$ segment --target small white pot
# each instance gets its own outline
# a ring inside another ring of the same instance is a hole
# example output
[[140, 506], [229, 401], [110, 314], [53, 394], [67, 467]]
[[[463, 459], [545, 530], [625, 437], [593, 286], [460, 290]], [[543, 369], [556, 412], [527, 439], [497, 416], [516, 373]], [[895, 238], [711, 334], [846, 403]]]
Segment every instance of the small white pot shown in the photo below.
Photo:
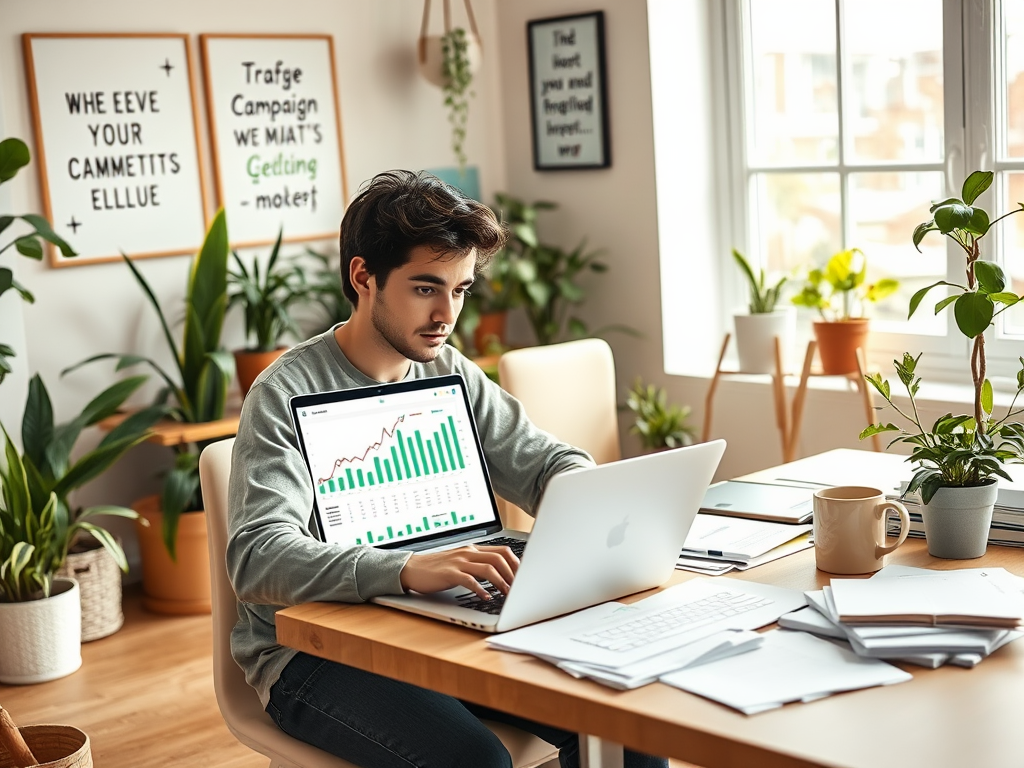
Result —
[[947, 487], [939, 488], [929, 503], [922, 508], [922, 515], [929, 554], [934, 557], [949, 559], [973, 559], [983, 556], [986, 551], [994, 506], [998, 493], [997, 481], [992, 480], [983, 485], [971, 487]]
[[779, 337], [781, 345], [783, 371], [786, 372], [787, 356], [795, 332], [794, 313], [788, 309], [780, 309], [770, 313], [734, 315], [734, 322], [740, 371], [747, 373], [776, 373], [774, 338]]
[[49, 681], [74, 673], [81, 665], [81, 615], [79, 586], [74, 580], [54, 578], [50, 598], [14, 603], [0, 602], [0, 684], [27, 684]]
[[[436, 86], [443, 87], [445, 83], [445, 79], [443, 67], [443, 58], [442, 35], [429, 35], [421, 38], [420, 43], [425, 54], [425, 59], [419, 58], [419, 69], [421, 74], [427, 81]], [[482, 49], [479, 41], [475, 35], [468, 31], [466, 35], [467, 43], [467, 54], [470, 74], [475, 76], [479, 70], [482, 62]]]

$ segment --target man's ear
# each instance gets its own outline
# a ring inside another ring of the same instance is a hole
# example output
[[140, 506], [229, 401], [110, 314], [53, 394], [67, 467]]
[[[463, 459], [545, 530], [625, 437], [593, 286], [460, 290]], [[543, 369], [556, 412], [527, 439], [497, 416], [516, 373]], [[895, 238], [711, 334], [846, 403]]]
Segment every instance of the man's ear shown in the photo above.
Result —
[[353, 287], [361, 299], [369, 296], [370, 291], [369, 282], [375, 278], [367, 271], [365, 259], [359, 256], [355, 256], [350, 260], [349, 271], [349, 278]]

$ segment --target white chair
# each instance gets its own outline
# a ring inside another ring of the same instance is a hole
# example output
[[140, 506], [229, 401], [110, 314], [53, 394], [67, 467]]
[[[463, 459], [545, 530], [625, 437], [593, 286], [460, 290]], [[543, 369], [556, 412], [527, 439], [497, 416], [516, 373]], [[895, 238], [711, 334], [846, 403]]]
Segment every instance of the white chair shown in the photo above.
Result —
[[[199, 468], [208, 529], [212, 595], [214, 685], [219, 708], [228, 728], [241, 743], [271, 759], [270, 768], [358, 768], [352, 764], [286, 734], [277, 727], [263, 709], [255, 690], [250, 687], [230, 654], [230, 634], [238, 619], [236, 597], [228, 577], [226, 566], [228, 486], [234, 437], [211, 444], [201, 454]], [[558, 756], [553, 747], [539, 738], [511, 726], [485, 721], [486, 725], [497, 735], [511, 755], [515, 768], [534, 768]]]
[[[614, 361], [610, 346], [604, 340], [595, 338], [513, 350], [502, 355], [498, 362], [499, 380], [502, 387], [522, 403], [531, 422], [560, 440], [586, 450], [599, 465], [621, 459], [618, 423]], [[506, 501], [503, 524], [514, 529], [530, 531], [534, 520]]]

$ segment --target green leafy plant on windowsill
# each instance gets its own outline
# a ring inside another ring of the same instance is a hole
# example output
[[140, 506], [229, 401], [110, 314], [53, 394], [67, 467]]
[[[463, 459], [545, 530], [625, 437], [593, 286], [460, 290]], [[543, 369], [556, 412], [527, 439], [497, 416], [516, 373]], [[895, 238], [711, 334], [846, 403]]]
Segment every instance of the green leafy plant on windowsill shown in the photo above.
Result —
[[[64, 257], [69, 258], [77, 255], [70, 245], [55, 233], [46, 219], [38, 214], [9, 215], [0, 215], [0, 235], [20, 219], [32, 229], [29, 233], [20, 235], [0, 247], [0, 255], [13, 246], [22, 255], [37, 261], [43, 259], [44, 247], [40, 240], [56, 245]], [[0, 185], [9, 181], [31, 162], [31, 154], [26, 144], [18, 138], [7, 138], [0, 142]], [[0, 297], [9, 290], [15, 290], [26, 303], [34, 303], [34, 295], [15, 279], [10, 267], [0, 267]], [[10, 345], [0, 341], [0, 384], [12, 369], [9, 360], [17, 355]]]
[[751, 314], [768, 314], [773, 312], [779, 300], [782, 288], [787, 281], [787, 277], [783, 276], [770, 286], [767, 282], [767, 277], [764, 269], [760, 269], [756, 274], [750, 264], [738, 250], [732, 249], [732, 255], [748, 282], [749, 296], [749, 310]]
[[894, 361], [896, 372], [909, 397], [910, 410], [901, 409], [892, 399], [889, 383], [878, 372], [865, 377], [899, 415], [912, 424], [915, 430], [905, 430], [892, 423], [879, 423], [862, 430], [861, 440], [876, 434], [898, 432], [892, 443], [903, 442], [913, 446], [908, 461], [918, 465], [907, 492], [919, 491], [926, 505], [940, 488], [978, 486], [995, 477], [1010, 479], [1002, 464], [1024, 462], [1024, 425], [1009, 419], [1024, 412], [1024, 408], [1014, 410], [1018, 398], [1024, 390], [1024, 357], [1020, 358], [1021, 369], [1017, 374], [1017, 390], [1004, 418], [994, 419], [994, 390], [987, 376], [985, 334], [997, 316], [1023, 299], [1007, 289], [1006, 275], [997, 263], [981, 260], [981, 239], [1001, 220], [1024, 210], [1024, 204], [993, 220], [975, 202], [992, 185], [993, 172], [974, 171], [964, 182], [960, 198], [949, 198], [930, 206], [931, 219], [915, 227], [912, 240], [917, 249], [928, 232], [936, 231], [952, 240], [965, 254], [966, 285], [940, 280], [916, 292], [909, 303], [908, 319], [913, 316], [928, 292], [939, 285], [956, 289], [934, 305], [935, 315], [952, 305], [956, 324], [961, 333], [972, 342], [970, 367], [974, 390], [973, 415], [945, 415], [927, 429], [920, 419], [915, 399], [922, 380], [915, 373], [919, 358], [904, 352], [902, 361]]
[[884, 278], [873, 284], [866, 284], [867, 259], [858, 247], [838, 252], [831, 256], [824, 269], [811, 269], [800, 293], [792, 298], [793, 304], [817, 310], [822, 319], [828, 321], [840, 321], [863, 317], [864, 307], [867, 302], [875, 303], [895, 292], [899, 286], [899, 282], [891, 278]]
[[686, 421], [691, 411], [690, 407], [668, 404], [666, 391], [651, 384], [645, 385], [640, 378], [637, 378], [627, 397], [626, 405], [635, 417], [635, 422], [630, 428], [630, 432], [638, 436], [644, 448], [650, 450], [659, 450], [679, 447], [691, 444], [696, 435], [695, 430]]

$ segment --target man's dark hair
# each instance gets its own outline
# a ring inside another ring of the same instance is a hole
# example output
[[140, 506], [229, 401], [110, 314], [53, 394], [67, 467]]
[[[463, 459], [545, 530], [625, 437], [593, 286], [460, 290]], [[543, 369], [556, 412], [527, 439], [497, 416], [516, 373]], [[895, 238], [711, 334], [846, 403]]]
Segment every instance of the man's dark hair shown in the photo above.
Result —
[[345, 295], [355, 307], [359, 296], [350, 282], [349, 273], [352, 257], [359, 256], [365, 260], [367, 271], [375, 277], [378, 287], [382, 288], [391, 272], [408, 261], [413, 247], [425, 246], [440, 254], [464, 255], [475, 249], [478, 270], [506, 243], [507, 231], [487, 206], [466, 196], [455, 188], [424, 172], [393, 170], [376, 175], [350, 204], [342, 220], [340, 238], [342, 288]]

